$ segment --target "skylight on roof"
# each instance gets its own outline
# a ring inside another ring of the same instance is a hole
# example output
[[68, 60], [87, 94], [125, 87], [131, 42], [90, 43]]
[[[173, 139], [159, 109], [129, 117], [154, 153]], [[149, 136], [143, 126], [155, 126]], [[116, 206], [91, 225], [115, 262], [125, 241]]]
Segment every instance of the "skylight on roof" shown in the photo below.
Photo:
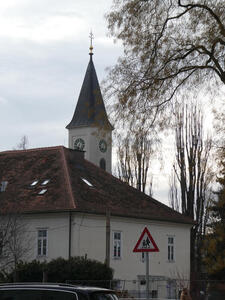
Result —
[[84, 181], [82, 182], [85, 182], [88, 186], [93, 187], [93, 185], [86, 179], [84, 178], [80, 178]]
[[31, 186], [33, 187], [33, 186], [37, 185], [38, 181], [39, 180], [37, 180], [33, 181], [30, 185]]
[[44, 180], [41, 184], [42, 185], [47, 185], [49, 183], [50, 179], [48, 179]]
[[38, 194], [38, 195], [42, 195], [46, 193], [47, 191], [47, 189], [42, 189]]

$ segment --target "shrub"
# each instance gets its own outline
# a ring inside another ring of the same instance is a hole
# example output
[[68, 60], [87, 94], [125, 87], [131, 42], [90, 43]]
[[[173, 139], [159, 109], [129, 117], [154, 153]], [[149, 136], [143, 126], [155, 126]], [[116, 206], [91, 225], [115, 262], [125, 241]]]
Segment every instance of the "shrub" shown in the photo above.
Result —
[[[67, 260], [61, 257], [51, 261], [47, 264], [46, 262], [42, 263], [36, 260], [28, 263], [21, 262], [17, 265], [16, 274], [19, 281], [24, 282], [42, 282], [43, 278], [43, 270], [47, 275], [47, 282], [76, 283], [92, 285], [99, 285], [103, 287], [108, 287], [108, 283], [113, 277], [113, 273], [112, 269], [108, 267], [104, 264], [95, 260], [87, 259], [83, 257], [73, 257]], [[14, 272], [8, 274], [8, 281], [13, 281], [14, 276]]]
[[[42, 263], [36, 260], [34, 260], [30, 262], [20, 262], [17, 266], [16, 271], [18, 280], [21, 282], [42, 282], [43, 276], [43, 271], [44, 271], [46, 267], [46, 263]], [[14, 273], [13, 271], [10, 275], [9, 273], [9, 278], [13, 278], [13, 273]]]
[[83, 257], [73, 257], [67, 260], [60, 258], [53, 260], [47, 264], [47, 268], [48, 280], [50, 282], [73, 282], [87, 284], [95, 283], [96, 286], [97, 281], [107, 281], [112, 280], [113, 276], [113, 272], [111, 268], [108, 267], [104, 264], [95, 260], [87, 259]]

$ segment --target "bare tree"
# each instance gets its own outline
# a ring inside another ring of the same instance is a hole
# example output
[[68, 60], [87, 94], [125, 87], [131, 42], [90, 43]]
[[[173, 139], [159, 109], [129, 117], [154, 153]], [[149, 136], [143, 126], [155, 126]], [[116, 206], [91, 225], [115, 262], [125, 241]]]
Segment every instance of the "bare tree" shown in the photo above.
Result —
[[175, 210], [181, 212], [180, 203], [179, 193], [179, 189], [178, 187], [176, 175], [173, 169], [171, 176], [169, 178], [169, 202], [171, 207]]
[[150, 138], [149, 133], [144, 130], [140, 129], [136, 131], [128, 131], [126, 137], [124, 138], [119, 134], [118, 141], [118, 147], [117, 156], [118, 160], [117, 171], [118, 176], [120, 179], [141, 191], [146, 193], [146, 187], [149, 186], [149, 194], [152, 195], [153, 193], [152, 188], [152, 184], [153, 178], [150, 176], [149, 171], [150, 164], [154, 156], [156, 145], [160, 144], [159, 143], [159, 139], [155, 138]]
[[[199, 272], [201, 265], [201, 255], [200, 251], [202, 243], [202, 239], [205, 234], [207, 219], [207, 211], [208, 201], [210, 198], [210, 183], [212, 179], [212, 173], [209, 167], [209, 157], [212, 146], [212, 142], [210, 138], [204, 139], [203, 132], [203, 119], [201, 110], [199, 109], [197, 105], [184, 105], [177, 108], [176, 115], [176, 159], [173, 168], [176, 179], [175, 181], [174, 178], [171, 186], [171, 200], [176, 200], [178, 203], [177, 208], [181, 209], [182, 213], [192, 218], [196, 223], [191, 232], [191, 268], [192, 274]], [[177, 194], [177, 184], [178, 182], [179, 190]]]
[[28, 138], [25, 134], [24, 136], [22, 136], [20, 141], [17, 146], [16, 149], [20, 150], [24, 150], [28, 148], [29, 140], [28, 142]]
[[220, 0], [199, 0], [193, 1], [183, 0], [114, 0], [114, 5], [107, 16], [108, 26], [111, 35], [122, 42], [124, 47], [124, 55], [110, 71], [106, 83], [108, 88], [109, 96], [114, 96], [115, 108], [121, 118], [143, 114], [147, 117], [153, 115], [151, 110], [160, 110], [159, 106], [163, 106], [180, 93], [186, 94], [187, 89], [203, 86], [209, 86], [210, 82], [224, 87], [225, 81], [225, 15], [224, 2]]
[[0, 215], [0, 234], [1, 238], [0, 251], [0, 263], [1, 271], [6, 273], [11, 270], [14, 270], [16, 276], [16, 268], [19, 261], [28, 257], [31, 249], [31, 239], [30, 235], [28, 231], [27, 224], [21, 214], [12, 214]]

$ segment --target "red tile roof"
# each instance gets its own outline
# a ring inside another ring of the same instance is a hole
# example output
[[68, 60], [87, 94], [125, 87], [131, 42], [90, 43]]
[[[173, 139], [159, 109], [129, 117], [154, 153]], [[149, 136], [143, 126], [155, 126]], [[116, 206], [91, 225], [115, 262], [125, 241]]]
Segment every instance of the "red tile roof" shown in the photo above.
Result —
[[[0, 192], [0, 212], [3, 213], [14, 211], [29, 212], [35, 212], [66, 211], [68, 210], [100, 214], [105, 214], [108, 209], [112, 215], [182, 223], [193, 224], [191, 219], [175, 211], [158, 201], [131, 187], [83, 158], [83, 152], [69, 149], [62, 146], [54, 147], [0, 152], [0, 183], [3, 181], [9, 181], [5, 192]], [[51, 180], [44, 186], [41, 184], [47, 179]], [[37, 194], [44, 189], [48, 190], [42, 195]], [[38, 184], [31, 186], [31, 183], [38, 179]], [[88, 185], [82, 178], [87, 180], [92, 186]]]

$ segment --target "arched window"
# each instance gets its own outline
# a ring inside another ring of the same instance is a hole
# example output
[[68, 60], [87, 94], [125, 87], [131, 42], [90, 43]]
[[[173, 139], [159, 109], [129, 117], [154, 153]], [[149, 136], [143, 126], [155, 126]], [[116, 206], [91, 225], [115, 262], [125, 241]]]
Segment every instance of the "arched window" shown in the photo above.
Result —
[[104, 158], [101, 158], [100, 163], [100, 168], [103, 168], [101, 169], [106, 170], [106, 162]]

